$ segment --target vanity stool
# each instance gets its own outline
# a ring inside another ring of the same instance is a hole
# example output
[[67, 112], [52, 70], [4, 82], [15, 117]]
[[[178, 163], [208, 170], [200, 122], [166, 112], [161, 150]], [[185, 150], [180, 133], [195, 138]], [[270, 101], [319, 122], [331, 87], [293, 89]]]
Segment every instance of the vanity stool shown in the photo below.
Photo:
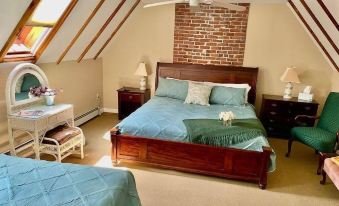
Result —
[[72, 127], [65, 125], [61, 125], [47, 132], [44, 137], [43, 137], [39, 147], [40, 153], [50, 154], [54, 156], [59, 163], [66, 157], [72, 154], [79, 154], [82, 160], [84, 157], [84, 136], [82, 130], [78, 127]]

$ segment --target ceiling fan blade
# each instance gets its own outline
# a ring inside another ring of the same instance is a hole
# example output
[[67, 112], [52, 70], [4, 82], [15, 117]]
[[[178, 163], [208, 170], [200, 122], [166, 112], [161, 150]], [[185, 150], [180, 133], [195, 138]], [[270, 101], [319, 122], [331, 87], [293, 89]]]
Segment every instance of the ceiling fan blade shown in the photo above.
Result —
[[169, 1], [164, 1], [155, 3], [151, 3], [147, 4], [147, 2], [144, 6], [144, 8], [147, 8], [159, 6], [172, 4], [181, 3], [186, 3], [186, 1], [184, 0], [171, 0]]
[[245, 11], [246, 9], [246, 7], [233, 4], [225, 2], [225, 0], [213, 0], [211, 4], [213, 6], [221, 7], [231, 9], [229, 10], [241, 11]]

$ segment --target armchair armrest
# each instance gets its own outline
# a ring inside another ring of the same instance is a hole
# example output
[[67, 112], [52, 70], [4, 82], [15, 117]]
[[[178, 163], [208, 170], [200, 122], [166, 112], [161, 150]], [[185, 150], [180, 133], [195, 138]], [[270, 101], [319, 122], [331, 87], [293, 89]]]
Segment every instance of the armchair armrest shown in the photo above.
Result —
[[316, 120], [320, 118], [319, 116], [315, 116], [301, 115], [297, 115], [295, 118], [296, 121], [301, 118], [306, 118]]

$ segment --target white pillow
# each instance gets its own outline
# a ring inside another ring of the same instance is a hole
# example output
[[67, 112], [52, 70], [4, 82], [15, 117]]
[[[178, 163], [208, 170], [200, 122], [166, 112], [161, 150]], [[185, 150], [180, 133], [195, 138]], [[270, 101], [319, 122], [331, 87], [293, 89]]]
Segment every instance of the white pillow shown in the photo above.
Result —
[[245, 102], [248, 103], [248, 94], [251, 88], [251, 86], [250, 85], [245, 83], [244, 84], [240, 84], [224, 83], [219, 83], [207, 82], [203, 82], [207, 85], [212, 86], [222, 86], [226, 87], [239, 88], [245, 88], [246, 90], [245, 98]]
[[213, 87], [208, 85], [200, 83], [189, 82], [188, 91], [188, 93], [184, 103], [187, 104], [197, 104], [205, 106], [209, 106], [209, 99], [211, 92], [212, 88]]

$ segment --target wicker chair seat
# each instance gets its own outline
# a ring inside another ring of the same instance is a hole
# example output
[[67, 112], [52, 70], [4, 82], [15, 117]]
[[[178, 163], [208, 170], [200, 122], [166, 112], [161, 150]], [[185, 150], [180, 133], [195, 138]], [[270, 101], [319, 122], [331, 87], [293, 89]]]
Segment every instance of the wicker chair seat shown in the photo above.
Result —
[[[81, 131], [77, 128], [76, 128], [63, 125], [61, 126], [59, 126], [51, 130], [46, 133], [45, 137], [56, 140], [59, 144], [60, 145], [64, 144], [64, 143], [73, 138], [81, 134]], [[42, 142], [42, 143], [47, 144], [51, 144], [55, 145], [56, 144], [55, 142], [44, 139]]]

